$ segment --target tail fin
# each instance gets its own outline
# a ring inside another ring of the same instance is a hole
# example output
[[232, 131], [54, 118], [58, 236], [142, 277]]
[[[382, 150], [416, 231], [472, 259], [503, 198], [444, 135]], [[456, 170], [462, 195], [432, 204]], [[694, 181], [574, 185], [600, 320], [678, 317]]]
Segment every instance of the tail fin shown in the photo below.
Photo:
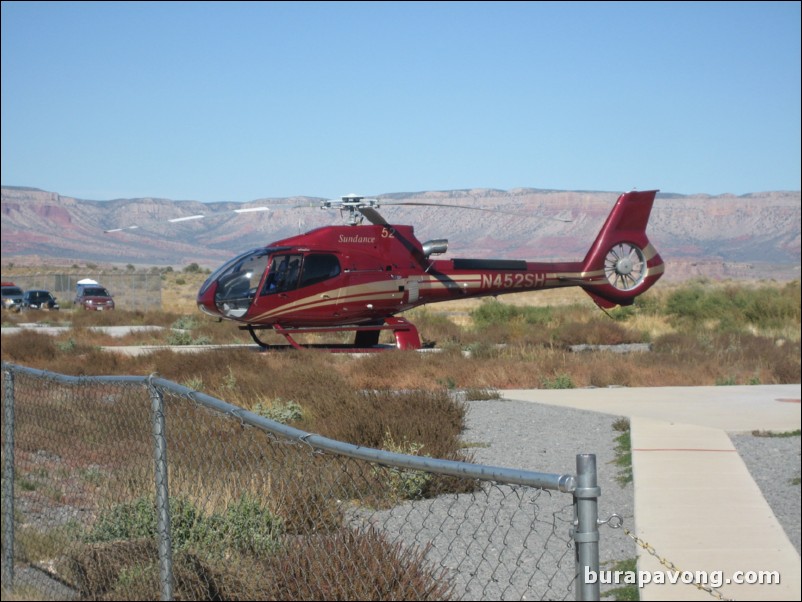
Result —
[[631, 305], [635, 298], [652, 286], [664, 272], [664, 264], [661, 258], [646, 236], [646, 229], [657, 190], [628, 192], [620, 196], [596, 239], [583, 261], [583, 276], [589, 284], [581, 285], [600, 307], [609, 308], [618, 305]]

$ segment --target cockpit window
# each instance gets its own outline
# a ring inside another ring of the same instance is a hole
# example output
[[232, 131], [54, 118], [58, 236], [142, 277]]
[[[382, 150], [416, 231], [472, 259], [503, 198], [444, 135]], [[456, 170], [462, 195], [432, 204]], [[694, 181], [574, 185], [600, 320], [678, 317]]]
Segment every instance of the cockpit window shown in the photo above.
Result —
[[336, 256], [331, 254], [310, 254], [305, 257], [298, 254], [274, 256], [261, 294], [269, 294], [293, 290], [297, 288], [311, 285], [339, 275], [340, 271], [340, 265]]
[[336, 256], [331, 254], [310, 254], [305, 258], [300, 285], [301, 287], [311, 285], [339, 275], [340, 271], [340, 265]]
[[245, 253], [233, 259], [212, 274], [200, 291], [205, 291], [213, 282], [217, 282], [217, 289], [215, 293], [215, 303], [222, 313], [229, 317], [241, 317], [246, 313], [255, 296], [257, 288], [266, 267], [269, 254], [273, 249], [263, 248]]
[[298, 285], [298, 278], [303, 255], [277, 255], [273, 257], [268, 275], [263, 288], [263, 294], [269, 294], [294, 290]]

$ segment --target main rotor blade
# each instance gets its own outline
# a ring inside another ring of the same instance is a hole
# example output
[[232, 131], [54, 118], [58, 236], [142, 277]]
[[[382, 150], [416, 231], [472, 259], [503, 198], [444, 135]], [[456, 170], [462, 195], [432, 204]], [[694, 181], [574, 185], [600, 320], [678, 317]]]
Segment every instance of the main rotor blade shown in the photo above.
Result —
[[389, 226], [388, 222], [383, 217], [379, 212], [372, 208], [368, 207], [359, 208], [359, 212], [372, 223], [376, 225]]
[[551, 216], [540, 216], [519, 212], [515, 212], [496, 209], [491, 209], [471, 206], [452, 204], [405, 201], [388, 201], [386, 202], [379, 200], [380, 205], [385, 206], [420, 206], [441, 207], [465, 209], [493, 213], [497, 213], [522, 217], [544, 217], [567, 223], [574, 221], [569, 219]]
[[[230, 214], [239, 214], [270, 211], [270, 207], [260, 207], [246, 208], [206, 213], [208, 214], [199, 214], [183, 217], [174, 218], [165, 220], [163, 223], [177, 223], [198, 220], [206, 218], [217, 217]], [[130, 225], [128, 226], [105, 230], [104, 233], [111, 233], [137, 229], [143, 227], [139, 225]], [[147, 223], [157, 224], [160, 220], [146, 220]]]

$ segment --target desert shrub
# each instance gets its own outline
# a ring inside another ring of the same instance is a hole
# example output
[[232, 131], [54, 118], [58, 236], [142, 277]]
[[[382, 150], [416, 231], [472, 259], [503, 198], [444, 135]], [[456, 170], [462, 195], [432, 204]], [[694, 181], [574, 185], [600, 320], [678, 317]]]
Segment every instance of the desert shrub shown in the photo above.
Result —
[[486, 299], [481, 305], [470, 314], [476, 327], [481, 328], [515, 322], [532, 325], [543, 325], [552, 320], [552, 311], [550, 307], [520, 306], [500, 302], [494, 299]]
[[16, 362], [29, 365], [36, 365], [55, 360], [59, 352], [54, 337], [45, 334], [33, 332], [21, 332], [11, 335], [3, 335], [2, 339], [3, 361]]
[[265, 418], [285, 424], [299, 421], [303, 419], [303, 410], [301, 406], [293, 401], [284, 402], [280, 399], [267, 402], [258, 402], [253, 408], [253, 412]]
[[442, 313], [428, 310], [426, 308], [417, 310], [408, 318], [415, 324], [419, 331], [423, 344], [436, 344], [440, 346], [460, 340], [462, 336], [462, 328], [454, 322], [446, 315]]
[[193, 345], [193, 338], [191, 332], [185, 331], [179, 331], [173, 330], [168, 333], [167, 338], [167, 343], [170, 345]]
[[255, 554], [260, 554], [276, 549], [279, 538], [283, 530], [282, 520], [269, 511], [256, 500], [244, 495], [229, 506], [225, 514], [217, 520], [218, 528], [215, 534], [230, 547], [239, 551]]
[[771, 287], [760, 287], [749, 296], [743, 308], [743, 314], [750, 323], [765, 329], [779, 329], [788, 324], [799, 326], [802, 307], [800, 303], [800, 281], [794, 281], [787, 284], [778, 290]]
[[[68, 559], [62, 563], [62, 571], [79, 591], [83, 600], [117, 600], [132, 601], [161, 599], [160, 563], [155, 540], [144, 539], [131, 541], [125, 540], [86, 544], [72, 551]], [[252, 600], [261, 599], [259, 589], [247, 589], [259, 583], [258, 579], [244, 580], [244, 569], [231, 560], [218, 560], [210, 562], [186, 551], [178, 550], [173, 555], [173, 585], [174, 599], [185, 600]], [[227, 597], [220, 597], [219, 590], [224, 581], [227, 585]]]
[[267, 594], [270, 599], [293, 600], [447, 600], [453, 587], [444, 572], [430, 569], [425, 562], [426, 549], [404, 548], [401, 543], [389, 543], [383, 535], [374, 529], [359, 531], [344, 528], [338, 531], [293, 541], [264, 565], [266, 584], [270, 584]]
[[[242, 553], [262, 553], [275, 549], [282, 530], [281, 520], [259, 504], [256, 500], [243, 496], [229, 505], [224, 514], [204, 515], [186, 499], [174, 497], [170, 499], [171, 538], [175, 549], [195, 548], [219, 556], [230, 554], [232, 550]], [[155, 538], [157, 534], [157, 516], [154, 500], [149, 497], [141, 497], [133, 501], [114, 506], [101, 513], [97, 521], [85, 539], [88, 543], [118, 540], [135, 540], [145, 538]]]
[[[418, 499], [422, 497], [433, 475], [424, 471], [393, 467], [387, 467], [383, 469], [375, 467], [376, 471], [382, 475], [386, 482], [391, 496], [395, 500]], [[418, 455], [424, 444], [409, 441], [405, 438], [398, 443], [388, 430], [382, 443], [382, 448], [390, 452], [407, 455]]]
[[[135, 541], [117, 540], [119, 541], [86, 544], [72, 549], [69, 557], [61, 563], [60, 571], [81, 594], [81, 598], [93, 600], [100, 599], [112, 592], [117, 595], [109, 599], [130, 600], [135, 592], [150, 591], [160, 593], [158, 577], [158, 552], [155, 540], [149, 539], [140, 539]], [[139, 599], [157, 599], [146, 596]], [[145, 575], [152, 572], [156, 569], [155, 575]]]
[[552, 336], [555, 344], [566, 346], [581, 344], [606, 345], [613, 345], [636, 342], [640, 342], [642, 335], [637, 332], [631, 331], [622, 324], [603, 316], [584, 322], [567, 322], [556, 328]]
[[109, 541], [119, 539], [134, 539], [148, 537], [154, 537], [156, 533], [156, 513], [151, 499], [141, 498], [132, 502], [113, 507], [100, 516], [92, 531], [86, 536], [86, 541], [91, 542]]
[[615, 458], [614, 463], [619, 469], [616, 479], [622, 487], [633, 481], [632, 462], [631, 439], [631, 431], [629, 419], [623, 418], [619, 418], [612, 425], [614, 430], [622, 433], [615, 437]]
[[172, 323], [171, 327], [174, 329], [185, 330], [191, 330], [197, 327], [199, 322], [196, 316], [182, 315]]
[[518, 308], [514, 305], [502, 303], [494, 299], [486, 299], [477, 309], [473, 310], [470, 314], [475, 326], [479, 328], [501, 324], [511, 321], [518, 315]]
[[[337, 531], [289, 539], [276, 553], [261, 558], [223, 559], [213, 562], [192, 553], [178, 552], [173, 561], [175, 576], [173, 592], [177, 600], [448, 600], [453, 587], [443, 572], [429, 568], [424, 559], [426, 549], [405, 548], [399, 543], [391, 544], [376, 530], [357, 531], [343, 528]], [[158, 552], [151, 542], [120, 542], [86, 545], [71, 556], [72, 573], [80, 577], [77, 581], [83, 599], [132, 600], [159, 600], [160, 592]]]
[[671, 316], [694, 325], [706, 322], [714, 322], [719, 329], [734, 330], [742, 330], [745, 325], [751, 325], [764, 330], [778, 329], [788, 324], [799, 326], [800, 320], [800, 285], [798, 280], [780, 287], [766, 286], [731, 285], [724, 287], [713, 286], [696, 283], [680, 288], [669, 295], [664, 310]]
[[466, 346], [466, 351], [470, 357], [478, 359], [487, 359], [498, 358], [503, 352], [501, 348], [497, 345], [486, 341], [476, 341]]
[[464, 426], [465, 406], [450, 397], [445, 389], [399, 391], [384, 389], [354, 392], [339, 399], [339, 404], [328, 403], [324, 405], [311, 399], [304, 407], [314, 418], [315, 431], [322, 435], [358, 445], [381, 448], [388, 436], [397, 441], [410, 440], [420, 444], [424, 454], [434, 457], [453, 456], [458, 449], [459, 436]]
[[630, 319], [639, 313], [639, 308], [637, 308], [633, 305], [628, 306], [620, 306], [611, 311], [606, 312], [614, 321], [624, 322]]
[[[399, 543], [390, 543], [374, 529], [362, 531], [341, 528], [335, 531], [287, 539], [284, 545], [268, 555], [210, 559], [185, 551], [178, 551], [173, 555], [175, 599], [205, 600], [448, 600], [453, 587], [443, 571], [430, 569], [424, 559], [426, 550], [404, 547]], [[156, 600], [161, 596], [157, 547], [151, 539], [88, 544], [74, 551], [68, 561], [66, 573], [70, 575], [85, 599], [134, 600]]]
[[501, 399], [501, 394], [497, 389], [485, 387], [469, 387], [464, 392], [464, 396], [466, 400], [486, 400]]
[[679, 385], [688, 384], [709, 385], [730, 382], [734, 384], [749, 384], [757, 381], [767, 384], [776, 384], [800, 382], [800, 346], [798, 342], [780, 341], [750, 333], [728, 332], [710, 332], [704, 328], [694, 332], [678, 332], [657, 337], [652, 345], [652, 352], [643, 356], [640, 370], [647, 366], [657, 368], [662, 365], [664, 373], [655, 375], [655, 382], [665, 383], [667, 374], [676, 372]]
[[194, 331], [200, 326], [200, 322], [196, 317], [184, 315], [178, 318], [172, 325], [167, 337], [167, 343], [170, 345], [204, 345], [212, 343], [212, 337], [204, 335], [197, 335]]
[[208, 337], [202, 336], [193, 336], [193, 333], [185, 330], [171, 330], [166, 337], [167, 344], [179, 346], [184, 345], [205, 345], [213, 343]]
[[718, 318], [720, 314], [718, 305], [707, 295], [705, 289], [698, 283], [674, 291], [668, 298], [665, 306], [666, 312], [670, 315], [693, 322], [699, 322], [707, 319]]
[[545, 378], [542, 383], [544, 389], [571, 389], [576, 387], [570, 375], [566, 374], [559, 374], [551, 378]]
[[642, 295], [636, 298], [633, 305], [626, 307], [621, 307], [611, 313], [615, 319], [618, 311], [623, 310], [623, 322], [635, 316], [650, 316], [659, 315], [664, 313], [664, 300], [665, 294], [658, 288], [649, 290]]

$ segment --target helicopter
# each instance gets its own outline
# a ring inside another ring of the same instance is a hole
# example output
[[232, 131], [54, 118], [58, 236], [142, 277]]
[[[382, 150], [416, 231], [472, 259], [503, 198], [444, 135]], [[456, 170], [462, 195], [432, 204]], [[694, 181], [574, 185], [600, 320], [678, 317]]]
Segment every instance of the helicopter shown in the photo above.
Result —
[[[412, 226], [389, 224], [378, 211], [382, 204], [422, 205], [431, 203], [393, 203], [352, 195], [321, 202], [322, 208], [339, 208], [347, 218], [347, 224], [321, 227], [241, 253], [213, 272], [199, 289], [196, 300], [199, 310], [215, 318], [237, 322], [262, 349], [273, 348], [259, 337], [260, 331], [271, 330], [283, 336], [292, 348], [324, 347], [332, 350], [371, 351], [384, 349], [417, 350], [423, 346], [416, 326], [398, 314], [421, 305], [474, 297], [483, 297], [563, 287], [581, 287], [601, 309], [630, 305], [664, 274], [664, 262], [645, 234], [657, 190], [627, 192], [620, 195], [583, 260], [571, 262], [536, 262], [524, 260], [470, 258], [435, 259], [449, 248], [447, 238], [419, 242]], [[343, 332], [355, 332], [352, 345], [307, 345], [295, 340], [299, 334]], [[381, 332], [392, 331], [395, 346], [379, 346]]]

